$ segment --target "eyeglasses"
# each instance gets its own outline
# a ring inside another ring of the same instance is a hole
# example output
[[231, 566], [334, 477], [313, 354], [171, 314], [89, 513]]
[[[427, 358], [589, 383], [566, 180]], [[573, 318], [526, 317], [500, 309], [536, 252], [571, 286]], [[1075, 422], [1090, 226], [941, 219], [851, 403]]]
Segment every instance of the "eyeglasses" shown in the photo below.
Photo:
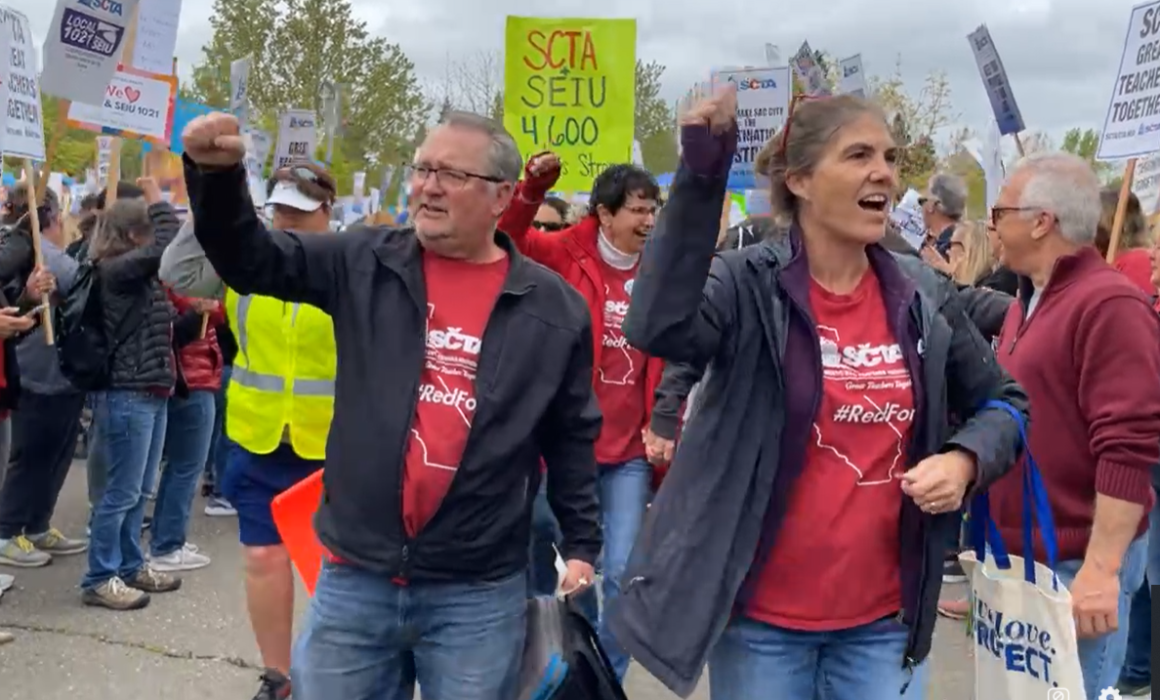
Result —
[[534, 221], [532, 225], [535, 229], [547, 232], [558, 232], [567, 228], [567, 224], [563, 223], [551, 222]]
[[991, 225], [996, 228], [1005, 214], [1010, 212], [1042, 211], [1038, 208], [1026, 207], [998, 206], [992, 206], [990, 214]]
[[306, 182], [321, 187], [332, 194], [336, 194], [335, 187], [327, 180], [321, 177], [316, 173], [308, 168], [301, 166], [291, 166], [277, 171], [267, 182], [267, 197], [271, 196], [276, 185], [281, 180], [285, 181], [289, 179], [293, 179]]
[[410, 174], [413, 181], [426, 182], [429, 176], [434, 175], [436, 181], [440, 186], [450, 190], [456, 190], [464, 188], [470, 179], [474, 179], [494, 183], [501, 183], [505, 180], [499, 177], [484, 175], [456, 169], [444, 168], [435, 168], [423, 165], [416, 164], [410, 166]]

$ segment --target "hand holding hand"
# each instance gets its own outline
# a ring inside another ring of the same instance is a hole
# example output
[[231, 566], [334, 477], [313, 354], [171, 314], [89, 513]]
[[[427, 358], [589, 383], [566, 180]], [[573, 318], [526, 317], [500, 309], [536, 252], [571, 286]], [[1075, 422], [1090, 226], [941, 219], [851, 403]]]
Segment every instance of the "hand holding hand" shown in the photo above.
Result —
[[186, 154], [198, 165], [221, 168], [228, 168], [241, 164], [245, 156], [245, 147], [238, 120], [234, 115], [218, 112], [214, 112], [193, 119], [185, 128], [182, 135], [183, 146]]
[[655, 465], [668, 463], [672, 460], [675, 447], [675, 441], [660, 437], [654, 433], [651, 429], [646, 427], [642, 432], [642, 437], [646, 450], [646, 457], [649, 463]]
[[960, 508], [969, 484], [975, 479], [977, 468], [974, 456], [964, 451], [954, 450], [949, 452], [929, 456], [904, 474], [902, 478], [902, 489], [905, 494], [913, 499], [925, 513], [934, 514], [954, 512]]

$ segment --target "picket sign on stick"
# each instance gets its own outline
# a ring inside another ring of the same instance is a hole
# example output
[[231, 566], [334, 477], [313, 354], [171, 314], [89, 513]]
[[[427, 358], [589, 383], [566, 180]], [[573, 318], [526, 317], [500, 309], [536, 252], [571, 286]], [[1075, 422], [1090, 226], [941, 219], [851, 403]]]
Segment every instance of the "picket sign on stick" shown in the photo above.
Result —
[[1131, 194], [1131, 188], [1137, 164], [1137, 158], [1130, 158], [1127, 162], [1122, 181], [1108, 246], [1106, 259], [1109, 264], [1114, 263], [1117, 254], [1127, 207]]
[[1013, 136], [1017, 149], [1018, 153], [1021, 159], [1026, 156], [1025, 150], [1022, 141], [1018, 132], [1012, 135]]
[[[31, 199], [28, 213], [33, 246], [35, 267], [39, 269], [44, 267], [39, 215], [39, 200]], [[54, 345], [55, 340], [52, 324], [52, 310], [47, 298], [44, 298], [41, 316], [41, 324], [44, 330], [45, 341], [47, 345]], [[31, 159], [23, 159], [23, 166], [29, 194], [34, 196], [37, 191], [37, 171], [33, 166]]]

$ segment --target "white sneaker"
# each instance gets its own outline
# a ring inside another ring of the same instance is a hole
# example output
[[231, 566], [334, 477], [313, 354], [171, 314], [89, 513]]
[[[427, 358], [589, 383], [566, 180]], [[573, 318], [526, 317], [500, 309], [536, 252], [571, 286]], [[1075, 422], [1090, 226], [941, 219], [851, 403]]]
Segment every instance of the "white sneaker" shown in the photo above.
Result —
[[14, 576], [6, 574], [0, 574], [0, 595], [9, 590], [13, 587], [15, 580]]
[[209, 557], [192, 549], [189, 545], [161, 557], [150, 557], [149, 562], [153, 569], [160, 572], [173, 572], [197, 570], [208, 566], [212, 562]]

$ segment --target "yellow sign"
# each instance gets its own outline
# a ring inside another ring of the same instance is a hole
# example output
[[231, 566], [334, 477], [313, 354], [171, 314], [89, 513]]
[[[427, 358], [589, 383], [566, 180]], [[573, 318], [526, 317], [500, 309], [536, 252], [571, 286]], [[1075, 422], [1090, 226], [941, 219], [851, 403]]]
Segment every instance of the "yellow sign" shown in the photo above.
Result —
[[590, 191], [594, 178], [610, 165], [630, 162], [634, 134], [636, 21], [631, 19], [575, 19], [508, 17], [506, 27], [504, 123], [526, 158], [549, 149], [561, 158], [562, 174], [555, 188], [564, 191]]

